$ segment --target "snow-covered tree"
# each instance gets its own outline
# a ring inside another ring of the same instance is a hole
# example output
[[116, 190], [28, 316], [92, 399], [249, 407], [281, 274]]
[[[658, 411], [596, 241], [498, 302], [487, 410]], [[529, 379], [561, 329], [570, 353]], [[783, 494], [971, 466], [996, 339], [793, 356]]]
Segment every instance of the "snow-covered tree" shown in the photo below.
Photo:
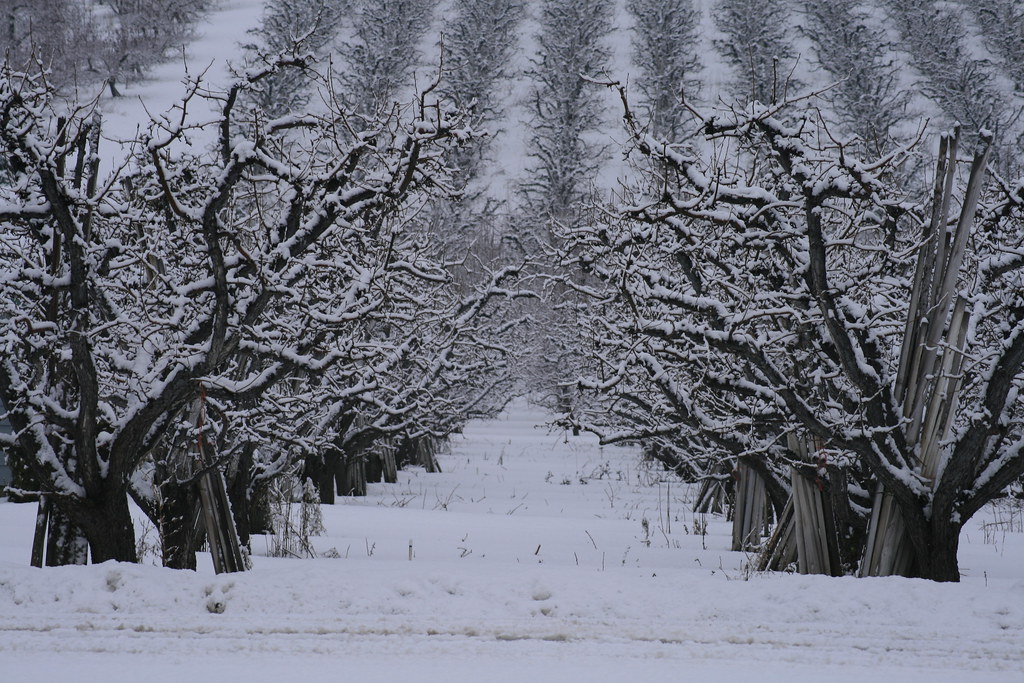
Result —
[[685, 99], [696, 100], [701, 90], [700, 72], [701, 68], [699, 33], [700, 13], [694, 8], [692, 0], [629, 0], [627, 8], [634, 18], [633, 61], [640, 71], [637, 87], [642, 96], [646, 115], [650, 118], [652, 131], [655, 135], [673, 137], [680, 132], [685, 110], [681, 103]]
[[457, 0], [452, 6], [453, 13], [447, 23], [443, 37], [442, 72], [441, 88], [447, 96], [466, 110], [470, 127], [488, 132], [453, 152], [452, 164], [457, 168], [457, 181], [464, 194], [458, 202], [435, 206], [431, 218], [433, 231], [443, 243], [446, 255], [453, 259], [469, 257], [462, 269], [467, 277], [475, 259], [491, 261], [499, 258], [500, 234], [506, 227], [508, 207], [489, 190], [487, 177], [489, 151], [502, 117], [500, 84], [511, 76], [511, 60], [519, 39], [518, 28], [524, 15], [524, 4], [518, 0]]
[[107, 85], [112, 95], [117, 96], [124, 83], [139, 80], [155, 64], [169, 57], [174, 50], [182, 50], [192, 36], [196, 24], [210, 8], [210, 0], [97, 0], [93, 1], [45, 0], [1, 0], [0, 11], [4, 24], [0, 46], [5, 47], [10, 63], [24, 69], [39, 67], [48, 72], [52, 83], [66, 89], [99, 82]]
[[[295, 46], [317, 58], [323, 57], [337, 33], [343, 19], [350, 10], [347, 2], [340, 0], [272, 0], [267, 3], [259, 26], [249, 32], [256, 39], [256, 43], [246, 47], [252, 56], [277, 54], [291, 49]], [[308, 103], [312, 92], [312, 80], [294, 70], [277, 73], [263, 80], [253, 92], [255, 103], [271, 117], [296, 110]]]
[[97, 8], [95, 19], [98, 42], [96, 54], [87, 55], [87, 69], [95, 73], [109, 88], [112, 95], [119, 95], [118, 85], [136, 80], [143, 76], [150, 67], [166, 58], [172, 50], [182, 50], [191, 37], [197, 21], [209, 10], [209, 0], [176, 0], [172, 3], [161, 0], [101, 0], [102, 8]]
[[499, 94], [494, 89], [498, 81], [511, 75], [511, 57], [519, 41], [518, 29], [524, 14], [524, 3], [520, 0], [455, 0], [452, 5], [452, 15], [445, 24], [442, 86], [448, 96], [466, 110], [470, 116], [482, 120], [493, 118]]
[[756, 101], [767, 103], [779, 101], [796, 94], [801, 84], [793, 76], [797, 55], [791, 43], [794, 29], [788, 4], [785, 0], [720, 0], [712, 11], [715, 22], [725, 38], [716, 42], [717, 49], [733, 69], [732, 87], [734, 96], [742, 103]]
[[55, 81], [62, 83], [69, 81], [77, 65], [71, 60], [57, 59], [58, 56], [72, 54], [72, 47], [80, 41], [89, 42], [89, 13], [76, 3], [68, 3], [61, 0], [0, 0], [0, 18], [3, 22], [0, 34], [0, 45], [10, 62], [26, 69], [31, 68], [36, 60], [45, 68], [49, 68]]
[[[541, 30], [537, 36], [539, 50], [529, 74], [533, 81], [528, 97], [531, 114], [531, 138], [528, 144], [532, 163], [523, 189], [529, 214], [534, 221], [563, 221], [579, 210], [580, 201], [587, 192], [604, 156], [587, 149], [584, 136], [596, 129], [601, 121], [600, 90], [587, 79], [602, 77], [607, 69], [611, 51], [606, 41], [611, 30], [612, 4], [604, 0], [597, 2], [547, 0], [540, 5]], [[542, 234], [535, 236], [546, 243], [551, 240]]]
[[[558, 242], [559, 230], [576, 224], [585, 210], [585, 201], [592, 192], [594, 180], [607, 154], [588, 139], [602, 123], [601, 91], [591, 80], [604, 77], [611, 54], [607, 39], [612, 27], [613, 2], [546, 1], [539, 6], [540, 31], [537, 36], [539, 51], [528, 74], [532, 80], [527, 103], [530, 108], [531, 137], [526, 145], [531, 162], [521, 189], [523, 205], [515, 233], [509, 237], [521, 254], [534, 259], [545, 259]], [[571, 403], [576, 369], [582, 356], [573, 312], [564, 306], [565, 290], [556, 283], [533, 311], [538, 337], [532, 350], [525, 383], [546, 403], [566, 410]]]
[[492, 415], [508, 401], [517, 350], [508, 345], [503, 334], [518, 323], [500, 303], [533, 294], [521, 286], [519, 269], [504, 267], [467, 292], [452, 277], [442, 263], [425, 261], [396, 281], [382, 307], [364, 314], [358, 324], [359, 336], [352, 341], [360, 356], [310, 379], [315, 388], [306, 389], [303, 395], [288, 394], [295, 417], [290, 420], [304, 438], [294, 440], [305, 461], [305, 474], [317, 484], [322, 502], [333, 503], [335, 493], [365, 495], [365, 468], [373, 448], [397, 441], [414, 443], [425, 438], [445, 438], [474, 417]]
[[804, 30], [813, 43], [817, 63], [835, 84], [824, 96], [832, 103], [832, 113], [845, 132], [855, 134], [862, 142], [863, 148], [875, 154], [884, 154], [894, 143], [895, 130], [906, 118], [909, 93], [899, 85], [899, 70], [882, 26], [873, 23], [874, 17], [866, 10], [843, 0], [825, 0], [804, 3], [803, 11], [806, 18]]
[[973, 57], [968, 44], [969, 36], [959, 8], [949, 3], [941, 3], [934, 0], [909, 0], [888, 5], [888, 12], [902, 39], [901, 47], [909, 54], [911, 64], [923, 77], [920, 86], [924, 94], [938, 104], [950, 123], [962, 125], [968, 133], [975, 134], [984, 129], [994, 130], [1009, 122], [1004, 99], [995, 83], [995, 73], [991, 62]]
[[364, 0], [353, 18], [353, 37], [338, 49], [344, 63], [338, 76], [340, 94], [349, 107], [358, 114], [371, 116], [391, 108], [403, 89], [413, 91], [412, 73], [420, 58], [420, 42], [429, 27], [437, 0]]
[[[499, 82], [511, 76], [511, 59], [519, 39], [517, 30], [524, 14], [524, 4], [517, 0], [456, 0], [452, 7], [454, 14], [447, 23], [443, 39], [442, 88], [446, 95], [465, 109], [472, 125], [481, 126], [494, 123], [499, 113], [496, 109], [500, 96], [496, 89]], [[457, 164], [467, 181], [478, 174], [488, 140], [481, 138], [461, 152]]]
[[1024, 96], [1024, 7], [1015, 0], [971, 0], [963, 4], [973, 13], [981, 32], [981, 36], [988, 48], [999, 61], [999, 65], [1013, 84], [1015, 95]]
[[[955, 209], [956, 146], [945, 144], [933, 201], [908, 202], [902, 182], [886, 175], [902, 154], [897, 152], [870, 164], [858, 162], [818, 131], [813, 114], [783, 122], [779, 109], [756, 105], [741, 112], [721, 112], [697, 122], [694, 146], [674, 146], [649, 136], [629, 114], [630, 145], [641, 157], [641, 181], [612, 218], [576, 232], [573, 243], [579, 265], [605, 285], [584, 290], [601, 304], [591, 322], [602, 344], [596, 358], [602, 370], [584, 384], [608, 396], [604, 411], [642, 417], [632, 433], [596, 427], [606, 441], [663, 434], [681, 438], [697, 453], [776, 463], [796, 462], [788, 436], [814, 440], [819, 457], [866, 468], [892, 499], [902, 519], [912, 563], [900, 571], [937, 580], [958, 580], [956, 554], [960, 529], [983, 505], [1024, 472], [1024, 412], [1015, 397], [1024, 381], [1024, 262], [1020, 257], [1024, 201], [1019, 184], [983, 192], [986, 152], [976, 155], [960, 209]], [[925, 349], [933, 370], [922, 370], [917, 399], [909, 397], [900, 355], [903, 347]], [[948, 344], [906, 342], [928, 317], [937, 339], [953, 335]], [[936, 303], [915, 306], [911, 294], [925, 277]], [[984, 238], [967, 242], [972, 230]]]
[[[140, 139], [133, 163], [106, 179], [99, 174], [99, 124], [88, 107], [67, 107], [35, 76], [16, 73], [7, 68], [0, 79], [4, 115], [0, 143], [12, 163], [2, 185], [0, 337], [3, 341], [0, 388], [15, 433], [2, 445], [20, 451], [47, 497], [87, 540], [94, 561], [135, 559], [136, 550], [127, 501], [129, 483], [144, 458], [160, 446], [202, 394], [224, 402], [257, 398], [280, 382], [311, 375], [351, 358], [350, 337], [336, 334], [376, 301], [381, 273], [396, 269], [418, 270], [416, 262], [402, 259], [399, 214], [424, 187], [446, 188], [443, 147], [455, 134], [444, 108], [423, 97], [415, 111], [366, 120], [359, 136], [346, 129], [350, 113], [326, 99], [325, 112], [268, 120], [260, 115], [237, 121], [234, 103], [273, 68], [251, 70], [226, 93], [209, 93], [194, 82], [180, 105]], [[221, 104], [221, 117], [192, 124], [188, 111], [208, 96]], [[212, 153], [188, 146], [196, 127], [216, 130], [218, 143]]]
[[[502, 302], [533, 295], [521, 287], [518, 269], [504, 267], [471, 288], [462, 287], [404, 220], [396, 224], [386, 220], [374, 250], [351, 249], [347, 262], [362, 254], [367, 287], [357, 311], [330, 324], [332, 362], [315, 367], [294, 366], [280, 382], [254, 393], [224, 384], [224, 380], [208, 382], [204, 387], [209, 451], [214, 449], [226, 468], [239, 539], [246, 546], [250, 534], [267, 530], [260, 518], [260, 493], [273, 479], [295, 475], [319, 492], [319, 502], [334, 504], [336, 494], [365, 496], [368, 474], [393, 443], [414, 444], [444, 438], [474, 417], [494, 414], [508, 399], [516, 350], [507, 345], [503, 334], [517, 324]], [[195, 459], [173, 444], [181, 433], [187, 443], [196, 443], [196, 415], [186, 413], [168, 449], [154, 451], [154, 500], [142, 507], [150, 510], [161, 531], [166, 565], [194, 569], [195, 540], [189, 524], [195, 504], [191, 481], [196, 469]], [[316, 335], [316, 322], [298, 319], [288, 309], [267, 311], [268, 318], [294, 321], [289, 327], [307, 346]], [[320, 292], [341, 291], [352, 270], [341, 267], [335, 280], [328, 262], [315, 279]], [[232, 382], [258, 372], [260, 355], [249, 352], [239, 362], [246, 372], [229, 378]], [[284, 343], [283, 333], [275, 331], [276, 344]], [[394, 457], [389, 472], [394, 482]]]

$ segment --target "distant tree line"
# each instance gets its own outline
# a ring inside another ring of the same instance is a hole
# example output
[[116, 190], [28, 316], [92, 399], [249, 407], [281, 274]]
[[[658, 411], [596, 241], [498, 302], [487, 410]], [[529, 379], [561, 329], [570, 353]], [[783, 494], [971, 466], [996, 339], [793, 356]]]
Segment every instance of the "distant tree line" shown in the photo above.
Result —
[[162, 0], [99, 0], [80, 2], [65, 0], [1, 0], [0, 7], [2, 22], [0, 44], [10, 63], [24, 69], [47, 70], [52, 83], [63, 89], [100, 83], [106, 84], [112, 96], [117, 96], [125, 84], [139, 80], [155, 65], [183, 48], [191, 40], [196, 24], [211, 8], [213, 0], [184, 0], [173, 2]]

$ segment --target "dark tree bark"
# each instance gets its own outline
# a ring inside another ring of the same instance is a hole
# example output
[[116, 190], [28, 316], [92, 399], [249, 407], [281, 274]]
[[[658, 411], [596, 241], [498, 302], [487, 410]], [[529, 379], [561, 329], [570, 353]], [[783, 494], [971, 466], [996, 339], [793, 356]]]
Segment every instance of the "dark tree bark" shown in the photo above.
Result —
[[253, 447], [248, 445], [242, 448], [234, 468], [233, 476], [227, 477], [227, 492], [238, 538], [241, 545], [251, 550], [252, 519], [253, 509], [251, 497], [253, 489], [252, 473], [253, 469]]
[[58, 566], [87, 563], [89, 546], [87, 541], [81, 532], [61, 510], [58, 506], [50, 506], [47, 527], [46, 552], [46, 566]]
[[160, 487], [159, 529], [161, 542], [162, 564], [168, 568], [193, 570], [197, 569], [196, 552], [199, 546], [199, 541], [197, 531], [198, 503], [193, 482], [183, 484], [168, 478]]
[[305, 469], [305, 478], [311, 480], [316, 486], [321, 504], [333, 505], [335, 501], [336, 486], [335, 482], [337, 466], [341, 456], [338, 451], [331, 449], [322, 458], [313, 456], [307, 457]]
[[249, 534], [273, 534], [274, 530], [270, 496], [270, 479], [259, 478], [251, 483], [249, 495]]
[[92, 563], [99, 563], [111, 560], [134, 563], [138, 561], [133, 522], [128, 504], [128, 499], [123, 490], [118, 491], [114, 486], [115, 491], [92, 497], [87, 506], [77, 506], [70, 508], [60, 503], [58, 505], [72, 521], [78, 524], [88, 540]]
[[365, 464], [365, 478], [367, 483], [378, 483], [383, 480], [384, 472], [384, 467], [382, 459], [377, 453], [370, 453], [367, 457]]
[[866, 520], [855, 514], [850, 503], [849, 484], [849, 476], [846, 468], [829, 465], [827, 469], [828, 473], [828, 494], [833, 513], [841, 563], [845, 570], [852, 571], [856, 566], [863, 552], [866, 535]]

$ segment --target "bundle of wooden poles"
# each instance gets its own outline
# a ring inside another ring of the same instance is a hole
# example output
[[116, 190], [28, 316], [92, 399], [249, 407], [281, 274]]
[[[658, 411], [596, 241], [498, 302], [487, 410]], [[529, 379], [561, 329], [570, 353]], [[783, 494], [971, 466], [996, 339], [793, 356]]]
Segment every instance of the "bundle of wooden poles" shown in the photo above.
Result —
[[[955, 225], [950, 219], [959, 137], [957, 132], [941, 139], [934, 189], [931, 220], [924, 225], [895, 386], [895, 398], [902, 403], [906, 427], [906, 441], [915, 448], [917, 474], [924, 480], [934, 482], [944, 455], [941, 444], [949, 435], [955, 417], [964, 361], [969, 319], [966, 300], [956, 294], [957, 283], [978, 205], [989, 154], [989, 148], [976, 155], [973, 161], [964, 198]], [[860, 566], [861, 576], [906, 575], [912, 567], [913, 555], [902, 518], [892, 497], [880, 484], [875, 493], [865, 553]]]

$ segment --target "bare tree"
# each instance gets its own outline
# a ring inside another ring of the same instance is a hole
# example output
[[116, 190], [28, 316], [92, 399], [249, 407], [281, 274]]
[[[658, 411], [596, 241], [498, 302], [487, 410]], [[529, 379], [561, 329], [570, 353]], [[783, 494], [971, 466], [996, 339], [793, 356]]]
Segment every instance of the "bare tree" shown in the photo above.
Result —
[[679, 133], [686, 113], [682, 103], [685, 99], [695, 100], [699, 95], [702, 83], [699, 76], [702, 66], [699, 51], [699, 29], [700, 14], [693, 6], [692, 0], [629, 0], [626, 7], [634, 17], [633, 60], [642, 73], [637, 86], [643, 97], [643, 104], [651, 121], [651, 128], [655, 135], [672, 137]]
[[888, 6], [888, 12], [901, 35], [902, 45], [911, 58], [911, 63], [923, 77], [921, 88], [925, 95], [937, 103], [951, 124], [961, 124], [969, 134], [976, 135], [980, 130], [1001, 128], [1008, 119], [1004, 100], [995, 84], [995, 75], [991, 61], [973, 58], [969, 50], [967, 29], [958, 10], [951, 6], [930, 0], [909, 0]]
[[551, 0], [540, 4], [541, 30], [537, 37], [539, 52], [529, 73], [534, 81], [529, 94], [533, 135], [529, 143], [530, 156], [533, 162], [529, 172], [530, 179], [522, 186], [529, 212], [536, 221], [564, 220], [578, 210], [580, 201], [600, 166], [602, 155], [584, 154], [584, 136], [598, 126], [601, 120], [600, 92], [586, 77], [601, 77], [607, 67], [610, 51], [605, 41], [611, 29], [611, 2], [558, 2]]
[[88, 5], [64, 0], [0, 0], [0, 16], [3, 22], [0, 44], [10, 63], [26, 70], [40, 68], [47, 71], [52, 82], [65, 87], [78, 81], [85, 83], [91, 81], [90, 74], [83, 72], [83, 65], [97, 49], [99, 37], [93, 13]]
[[734, 70], [733, 88], [735, 96], [742, 102], [772, 103], [796, 94], [802, 84], [792, 76], [797, 57], [791, 42], [794, 27], [787, 3], [783, 0], [721, 0], [711, 12], [718, 27], [726, 37], [716, 43], [718, 50]]
[[1024, 96], [1024, 7], [1013, 0], [979, 0], [963, 3], [973, 13], [981, 32], [981, 36], [991, 53], [996, 56], [1000, 68], [1013, 84], [1014, 93], [1018, 98]]
[[507, 227], [508, 206], [491, 192], [485, 175], [488, 170], [489, 153], [502, 119], [500, 85], [511, 76], [511, 59], [519, 40], [518, 28], [524, 15], [524, 4], [518, 0], [456, 0], [452, 7], [454, 14], [447, 23], [442, 42], [442, 88], [447, 96], [466, 110], [470, 126], [488, 133], [455, 150], [451, 163], [458, 169], [457, 181], [464, 194], [458, 201], [435, 206], [431, 216], [432, 231], [443, 244], [446, 256], [452, 260], [463, 259], [460, 277], [472, 279], [476, 260], [487, 262], [501, 259], [501, 234]]
[[[246, 51], [254, 58], [264, 55], [272, 55], [295, 49], [318, 59], [323, 58], [336, 36], [343, 19], [351, 8], [343, 0], [273, 0], [266, 4], [260, 25], [249, 32], [258, 42], [246, 46]], [[262, 81], [253, 90], [254, 102], [271, 117], [297, 110], [307, 104], [312, 93], [313, 80], [294, 70], [276, 73]]]
[[[627, 435], [598, 428], [605, 440], [680, 433], [691, 447], [771, 463], [800, 462], [787, 435], [813, 440], [819, 458], [866, 468], [891, 498], [905, 527], [910, 562], [898, 572], [944, 581], [958, 580], [957, 551], [961, 527], [984, 505], [1024, 472], [1024, 412], [1015, 397], [1024, 381], [1024, 311], [1020, 285], [1024, 264], [1019, 256], [1024, 203], [1018, 188], [984, 190], [985, 150], [975, 156], [959, 210], [955, 208], [956, 147], [944, 146], [934, 201], [907, 202], [902, 181], [886, 176], [903, 152], [895, 152], [869, 165], [855, 160], [818, 132], [812, 115], [784, 123], [777, 108], [758, 107], [745, 113], [699, 117], [700, 144], [680, 148], [648, 136], [628, 112], [631, 146], [641, 157], [639, 185], [610, 220], [577, 232], [573, 244], [584, 267], [608, 285], [590, 292], [604, 302], [607, 316], [592, 319], [608, 345], [597, 361], [604, 370], [587, 383], [609, 397], [611, 409], [650, 415]], [[952, 334], [950, 345], [928, 346], [933, 370], [923, 370], [919, 401], [906, 398], [900, 350], [919, 319], [911, 295], [915, 272], [928, 274], [943, 304], [927, 312], [938, 339]], [[926, 244], [937, 245], [939, 257], [924, 256]], [[968, 310], [972, 322], [969, 328], [957, 316]], [[960, 307], [953, 306], [950, 290], [963, 298]], [[915, 431], [919, 422], [934, 430]]]
[[[414, 115], [403, 119], [399, 112], [367, 123], [362, 134], [344, 133], [349, 112], [334, 105], [322, 115], [237, 121], [234, 103], [254, 84], [288, 62], [252, 72], [226, 92], [207, 95], [222, 105], [217, 121], [191, 124], [188, 112], [206, 92], [193, 82], [181, 105], [140, 140], [132, 169], [105, 179], [99, 175], [99, 125], [88, 107], [61, 111], [52, 91], [34, 77], [5, 69], [0, 84], [3, 112], [0, 142], [13, 163], [3, 186], [1, 264], [3, 347], [0, 388], [15, 433], [3, 445], [17, 449], [32, 468], [46, 496], [87, 539], [93, 560], [135, 560], [135, 543], [126, 497], [130, 481], [145, 456], [161, 445], [184, 410], [202, 396], [202, 388], [238, 400], [259, 395], [286, 378], [317, 371], [348, 357], [344, 341], [331, 333], [336, 324], [354, 317], [374, 298], [374, 264], [393, 255], [389, 220], [423, 187], [445, 187], [441, 148], [454, 132], [443, 108], [422, 97]], [[191, 130], [206, 125], [219, 133], [213, 153], [188, 148]], [[320, 281], [341, 284], [324, 297], [310, 297]]]
[[64, 89], [100, 82], [107, 85], [112, 96], [118, 96], [122, 85], [142, 78], [152, 66], [167, 58], [173, 50], [182, 50], [192, 36], [196, 23], [209, 10], [210, 0], [97, 0], [93, 2], [70, 2], [66, 0], [3, 0], [0, 10], [5, 20], [4, 40], [10, 62], [24, 69], [29, 67], [29, 59], [46, 71], [54, 84]]
[[338, 50], [346, 66], [338, 73], [339, 91], [352, 110], [361, 115], [371, 116], [391, 108], [403, 88], [413, 91], [412, 71], [420, 56], [419, 43], [428, 28], [437, 0], [367, 0], [362, 3], [354, 17], [354, 37]]
[[88, 69], [107, 85], [112, 96], [119, 96], [119, 84], [139, 80], [155, 64], [166, 58], [172, 50], [182, 50], [191, 37], [196, 23], [208, 10], [209, 0], [184, 0], [170, 3], [159, 0], [101, 0], [110, 13], [95, 12], [93, 20], [96, 26], [97, 42], [95, 53], [85, 55]]
[[[515, 248], [529, 258], [544, 260], [559, 242], [559, 233], [584, 219], [586, 199], [592, 194], [592, 182], [606, 157], [606, 149], [591, 145], [587, 137], [601, 125], [603, 110], [600, 91], [591, 79], [603, 77], [611, 53], [606, 39], [612, 28], [612, 2], [549, 1], [540, 4], [539, 51], [528, 74], [533, 80], [528, 97], [532, 134], [527, 147], [531, 162], [526, 180], [521, 187], [523, 205], [514, 236]], [[536, 322], [537, 335], [526, 370], [528, 387], [542, 400], [561, 411], [570, 411], [574, 402], [574, 383], [582, 357], [573, 308], [565, 306], [566, 290], [557, 284], [548, 289], [545, 300], [537, 303], [531, 312]]]
[[896, 128], [906, 120], [910, 94], [899, 85], [899, 70], [883, 29], [873, 24], [873, 15], [842, 0], [825, 0], [805, 3], [803, 10], [806, 20], [803, 30], [813, 43], [818, 64], [836, 84], [824, 96], [831, 101], [833, 114], [845, 131], [859, 137], [866, 150], [873, 154], [882, 155], [895, 144]]

